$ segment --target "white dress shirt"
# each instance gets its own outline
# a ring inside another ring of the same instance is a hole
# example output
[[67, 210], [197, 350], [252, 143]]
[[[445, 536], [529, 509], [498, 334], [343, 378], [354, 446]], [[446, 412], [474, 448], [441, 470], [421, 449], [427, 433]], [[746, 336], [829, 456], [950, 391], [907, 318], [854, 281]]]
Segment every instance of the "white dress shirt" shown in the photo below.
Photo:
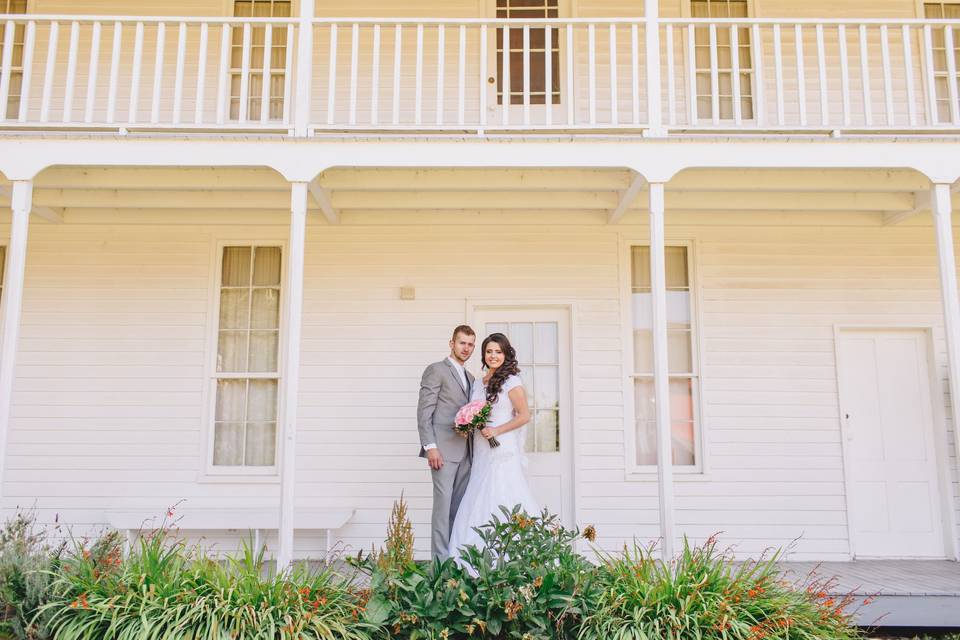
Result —
[[[452, 356], [448, 356], [447, 360], [452, 364], [459, 375], [464, 390], [468, 390], [468, 384], [465, 369], [462, 364], [455, 360]], [[424, 450], [429, 450], [434, 449], [437, 447], [436, 443], [430, 443], [425, 445], [424, 446]]]

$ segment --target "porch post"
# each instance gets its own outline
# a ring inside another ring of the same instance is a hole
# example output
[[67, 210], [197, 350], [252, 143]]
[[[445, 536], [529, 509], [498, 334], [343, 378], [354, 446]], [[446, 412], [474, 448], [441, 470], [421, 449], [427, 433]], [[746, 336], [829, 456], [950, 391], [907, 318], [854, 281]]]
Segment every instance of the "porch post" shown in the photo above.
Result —
[[281, 495], [279, 537], [279, 548], [277, 556], [277, 571], [284, 571], [291, 565], [293, 557], [295, 502], [296, 425], [298, 404], [298, 390], [302, 324], [305, 239], [308, 190], [308, 182], [291, 182], [291, 213], [284, 311], [286, 326], [283, 348], [281, 376], [282, 398], [282, 428]]
[[300, 7], [297, 64], [295, 80], [295, 95], [294, 132], [296, 137], [306, 137], [308, 133], [308, 127], [310, 123], [311, 95], [313, 64], [313, 21], [315, 14], [315, 0], [300, 0]]
[[661, 84], [661, 63], [659, 17], [659, 0], [644, 0], [646, 59], [646, 89], [647, 95], [649, 128], [648, 132], [651, 137], [662, 137], [666, 133], [663, 127]]
[[932, 187], [931, 198], [939, 261], [939, 270], [949, 371], [949, 383], [951, 416], [958, 459], [960, 459], [960, 306], [953, 239], [952, 218], [951, 183], [935, 183]]
[[657, 466], [662, 552], [665, 560], [672, 559], [674, 551], [674, 506], [672, 448], [669, 373], [667, 354], [668, 335], [667, 331], [665, 255], [665, 182], [649, 182], [649, 218], [653, 351], [654, 398], [657, 433]]
[[[2, 294], [3, 326], [0, 348], [0, 479], [3, 474], [8, 437], [16, 357], [18, 346], [25, 268], [29, 216], [32, 206], [32, 180], [17, 180], [12, 182], [11, 204], [12, 214], [9, 245], [6, 253], [5, 280]], [[0, 495], [2, 495], [2, 482], [0, 482]]]

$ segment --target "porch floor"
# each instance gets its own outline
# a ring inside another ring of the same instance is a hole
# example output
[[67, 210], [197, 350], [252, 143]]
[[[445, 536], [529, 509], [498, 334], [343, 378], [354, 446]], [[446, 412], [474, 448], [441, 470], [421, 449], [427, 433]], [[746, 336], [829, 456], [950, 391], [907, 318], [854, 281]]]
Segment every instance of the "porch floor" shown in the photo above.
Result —
[[863, 598], [872, 597], [871, 603], [861, 607], [857, 615], [858, 623], [867, 626], [940, 627], [960, 627], [960, 563], [946, 560], [856, 560], [848, 562], [783, 562], [779, 564], [791, 579], [801, 579], [813, 570], [822, 578], [835, 577], [835, 583], [829, 590], [838, 595], [851, 593]]

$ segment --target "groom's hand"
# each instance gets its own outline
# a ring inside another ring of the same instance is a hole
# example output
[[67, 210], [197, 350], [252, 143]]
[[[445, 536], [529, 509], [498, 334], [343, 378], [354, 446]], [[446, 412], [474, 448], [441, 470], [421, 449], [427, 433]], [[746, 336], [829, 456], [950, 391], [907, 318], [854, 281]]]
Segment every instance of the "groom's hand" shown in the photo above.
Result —
[[434, 448], [427, 451], [427, 458], [429, 465], [432, 470], [437, 470], [441, 469], [444, 463], [442, 456], [438, 448]]

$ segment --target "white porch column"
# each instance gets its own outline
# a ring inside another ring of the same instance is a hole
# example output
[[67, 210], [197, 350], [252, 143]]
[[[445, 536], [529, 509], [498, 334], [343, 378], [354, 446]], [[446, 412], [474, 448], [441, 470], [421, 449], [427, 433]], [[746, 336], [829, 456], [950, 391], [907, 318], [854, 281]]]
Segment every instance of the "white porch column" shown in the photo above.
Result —
[[650, 182], [649, 187], [649, 219], [653, 352], [654, 394], [657, 431], [657, 463], [660, 525], [663, 558], [669, 560], [674, 556], [674, 504], [669, 372], [667, 353], [668, 336], [667, 331], [665, 253], [665, 182]]
[[291, 213], [284, 309], [286, 328], [283, 346], [281, 378], [282, 396], [282, 443], [279, 548], [277, 556], [277, 571], [284, 571], [290, 566], [293, 557], [295, 501], [296, 424], [298, 404], [298, 391], [302, 317], [305, 241], [308, 189], [308, 182], [291, 182]]
[[648, 105], [649, 135], [655, 137], [664, 136], [662, 109], [661, 66], [659, 19], [659, 0], [644, 0], [645, 31], [646, 55], [646, 86]]
[[315, 14], [315, 0], [300, 0], [300, 13], [297, 64], [295, 80], [295, 95], [294, 134], [299, 137], [307, 137], [310, 120], [313, 61], [313, 21]]
[[949, 370], [949, 382], [951, 413], [957, 456], [960, 460], [960, 300], [958, 300], [958, 289], [952, 225], [951, 183], [937, 183], [932, 186], [931, 199], [939, 261], [939, 269]]
[[[29, 218], [32, 205], [32, 180], [17, 180], [12, 183], [11, 205], [12, 213], [9, 245], [7, 249], [2, 303], [3, 313], [3, 329], [0, 347], [0, 479], [4, 471], [15, 368], [20, 326]], [[0, 494], [2, 494], [2, 483], [0, 483]]]

